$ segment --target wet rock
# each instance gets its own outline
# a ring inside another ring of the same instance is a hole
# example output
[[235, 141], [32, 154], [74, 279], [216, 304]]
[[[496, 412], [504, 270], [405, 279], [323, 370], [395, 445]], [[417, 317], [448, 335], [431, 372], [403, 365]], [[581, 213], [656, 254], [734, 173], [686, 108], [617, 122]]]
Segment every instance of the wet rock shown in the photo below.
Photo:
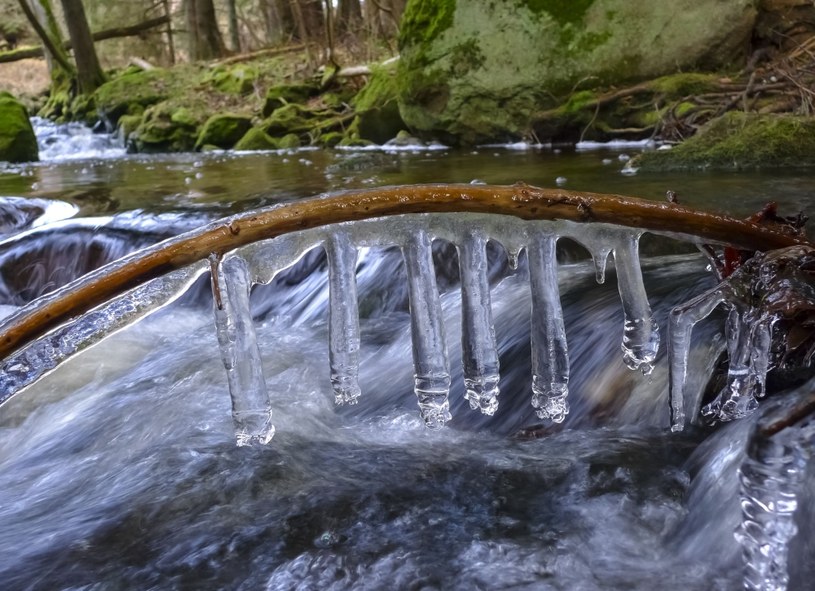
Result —
[[357, 116], [354, 132], [356, 137], [382, 144], [392, 138], [400, 131], [407, 128], [399, 112], [395, 72], [394, 68], [376, 68], [373, 72], [365, 87], [353, 98], [352, 105], [356, 110]]
[[15, 163], [33, 161], [37, 161], [39, 156], [36, 138], [26, 108], [8, 92], [0, 92], [0, 160]]

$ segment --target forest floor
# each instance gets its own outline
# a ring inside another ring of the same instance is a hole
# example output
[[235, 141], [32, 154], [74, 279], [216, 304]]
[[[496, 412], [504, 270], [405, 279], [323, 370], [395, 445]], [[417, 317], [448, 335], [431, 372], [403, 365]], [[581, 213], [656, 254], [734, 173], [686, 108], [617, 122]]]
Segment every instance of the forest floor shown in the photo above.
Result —
[[26, 59], [21, 61], [0, 64], [0, 91], [7, 91], [18, 97], [22, 97], [29, 102], [36, 97], [45, 95], [49, 90], [50, 80], [47, 65], [45, 59]]

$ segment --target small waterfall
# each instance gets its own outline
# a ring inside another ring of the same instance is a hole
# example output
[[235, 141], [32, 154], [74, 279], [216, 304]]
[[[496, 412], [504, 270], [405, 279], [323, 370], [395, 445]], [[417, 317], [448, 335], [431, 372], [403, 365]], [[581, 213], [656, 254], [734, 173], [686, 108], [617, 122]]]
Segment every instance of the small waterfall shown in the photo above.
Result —
[[60, 124], [38, 117], [33, 117], [31, 121], [37, 138], [40, 160], [46, 162], [56, 162], [70, 160], [120, 158], [124, 156], [126, 152], [120, 141], [111, 134], [99, 132], [79, 123], [70, 123]]

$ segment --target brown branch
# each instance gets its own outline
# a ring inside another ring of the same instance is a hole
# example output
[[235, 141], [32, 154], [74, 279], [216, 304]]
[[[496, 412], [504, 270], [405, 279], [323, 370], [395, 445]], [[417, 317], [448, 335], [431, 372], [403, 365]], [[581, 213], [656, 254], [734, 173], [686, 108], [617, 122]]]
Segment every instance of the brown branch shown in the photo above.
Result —
[[209, 257], [258, 241], [305, 229], [377, 217], [412, 213], [463, 212], [507, 215], [529, 220], [568, 220], [585, 223], [600, 222], [632, 227], [697, 241], [722, 243], [755, 250], [767, 250], [799, 244], [813, 245], [803, 238], [782, 233], [769, 227], [727, 216], [700, 211], [676, 204], [643, 200], [631, 197], [538, 188], [520, 183], [512, 186], [444, 185], [417, 185], [353, 191], [291, 203], [227, 218], [137, 252], [72, 283], [58, 292], [29, 304], [0, 324], [0, 357], [4, 358], [17, 349], [63, 323], [142, 283]]
[[[103, 30], [92, 34], [92, 37], [95, 42], [116, 38], [138, 35], [143, 32], [170, 22], [168, 15], [163, 15], [131, 26], [119, 27]], [[22, 50], [0, 53], [0, 63], [7, 63], [23, 59], [42, 57], [44, 53], [43, 47], [33, 47]], [[70, 41], [66, 41], [62, 43], [63, 50], [70, 50], [72, 46]]]

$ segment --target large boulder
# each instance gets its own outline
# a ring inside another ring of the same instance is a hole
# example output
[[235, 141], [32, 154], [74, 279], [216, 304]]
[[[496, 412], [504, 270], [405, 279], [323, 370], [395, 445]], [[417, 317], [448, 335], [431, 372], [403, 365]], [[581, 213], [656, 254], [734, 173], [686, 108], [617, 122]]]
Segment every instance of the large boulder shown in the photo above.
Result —
[[503, 2], [483, 2], [448, 0], [409, 0], [400, 28], [399, 103], [402, 118], [414, 131], [458, 144], [530, 137], [532, 114], [560, 103], [577, 87], [597, 86], [642, 80], [691, 68], [704, 69], [722, 68], [744, 58], [756, 15], [755, 0], [675, 0], [671, 2], [616, 0], [507, 0]]
[[8, 92], [0, 92], [0, 161], [18, 163], [38, 160], [38, 148], [36, 138], [26, 108]]

